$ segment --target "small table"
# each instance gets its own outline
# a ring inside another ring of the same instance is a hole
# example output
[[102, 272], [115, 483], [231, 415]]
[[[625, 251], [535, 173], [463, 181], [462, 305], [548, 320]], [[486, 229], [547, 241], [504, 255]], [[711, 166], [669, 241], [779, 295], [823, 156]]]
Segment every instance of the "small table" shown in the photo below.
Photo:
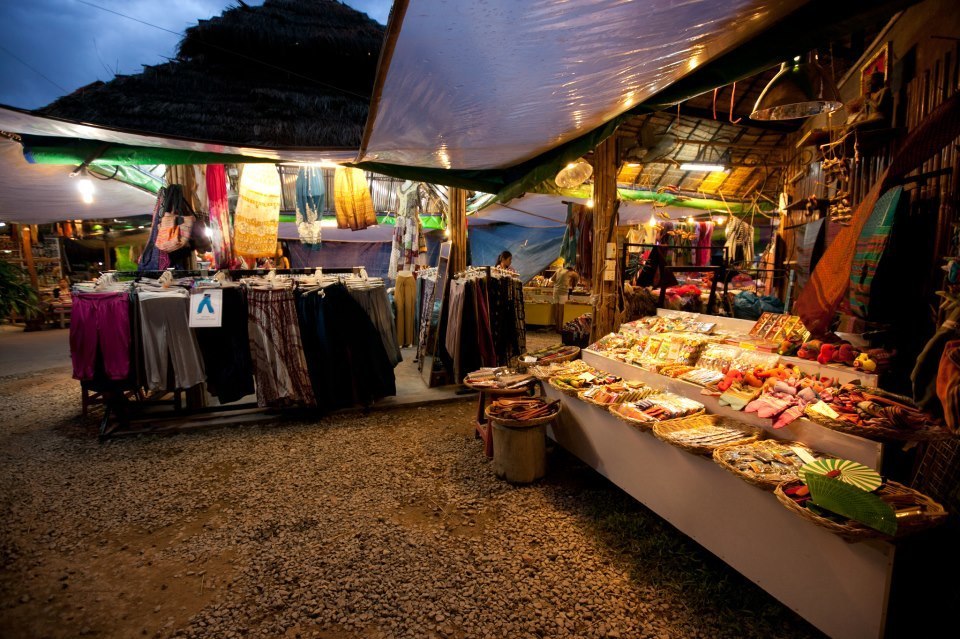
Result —
[[501, 397], [518, 396], [526, 394], [532, 394], [533, 387], [537, 383], [537, 379], [531, 379], [529, 383], [517, 388], [504, 389], [470, 385], [464, 381], [464, 385], [479, 392], [478, 406], [475, 424], [476, 436], [484, 441], [485, 447], [485, 453], [487, 457], [493, 457], [493, 429], [486, 417], [485, 412], [489, 397]]

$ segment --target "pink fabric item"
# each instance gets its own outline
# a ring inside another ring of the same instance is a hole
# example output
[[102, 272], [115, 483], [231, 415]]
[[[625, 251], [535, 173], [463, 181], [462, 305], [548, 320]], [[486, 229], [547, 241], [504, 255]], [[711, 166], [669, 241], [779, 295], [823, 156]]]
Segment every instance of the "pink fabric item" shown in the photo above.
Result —
[[126, 293], [79, 293], [73, 296], [69, 337], [74, 378], [83, 381], [94, 379], [98, 350], [101, 355], [105, 373], [111, 380], [121, 380], [128, 376], [130, 368], [130, 347], [131, 341], [128, 298]]
[[785, 427], [794, 421], [802, 415], [804, 410], [804, 404], [795, 404], [782, 412], [773, 424], [773, 428], [778, 429]]
[[226, 172], [224, 165], [215, 164], [206, 166], [206, 190], [207, 194], [212, 248], [218, 266], [222, 268], [226, 266], [231, 266], [232, 249]]

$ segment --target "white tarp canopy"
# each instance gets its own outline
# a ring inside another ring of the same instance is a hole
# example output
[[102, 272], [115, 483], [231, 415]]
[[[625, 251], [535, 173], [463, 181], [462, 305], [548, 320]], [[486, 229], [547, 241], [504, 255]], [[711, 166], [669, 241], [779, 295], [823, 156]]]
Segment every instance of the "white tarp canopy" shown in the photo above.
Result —
[[93, 203], [83, 204], [76, 180], [68, 177], [74, 167], [50, 165], [34, 165], [27, 163], [22, 154], [20, 143], [0, 137], [0, 220], [28, 224], [52, 223], [65, 220], [118, 218], [139, 215], [150, 215], [155, 201], [155, 196], [119, 181], [92, 179], [95, 187]]
[[719, 55], [738, 47], [805, 3], [801, 0], [582, 0], [563, 2], [555, 0], [487, 0], [483, 2], [451, 2], [447, 0], [410, 0], [390, 28], [397, 38], [392, 50], [385, 52], [377, 83], [362, 161], [443, 169], [492, 169], [512, 166], [583, 135], [637, 105]]

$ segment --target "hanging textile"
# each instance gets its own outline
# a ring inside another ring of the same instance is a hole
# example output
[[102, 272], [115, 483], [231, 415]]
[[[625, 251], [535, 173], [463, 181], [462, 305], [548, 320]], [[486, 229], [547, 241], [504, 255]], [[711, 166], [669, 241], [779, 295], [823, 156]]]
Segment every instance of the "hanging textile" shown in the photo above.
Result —
[[879, 199], [869, 218], [864, 224], [858, 238], [850, 272], [848, 310], [859, 319], [866, 320], [868, 316], [871, 286], [881, 257], [885, 250], [903, 189], [900, 185], [883, 194]]
[[361, 230], [377, 223], [376, 217], [372, 200], [364, 171], [360, 169], [338, 166], [335, 171], [335, 202], [336, 216], [338, 228], [357, 230]]
[[823, 225], [823, 218], [804, 225], [801, 231], [795, 234], [796, 240], [796, 251], [797, 261], [795, 285], [798, 289], [802, 289], [806, 285], [812, 269], [812, 261], [816, 242]]
[[159, 230], [159, 225], [163, 210], [163, 206], [166, 199], [166, 195], [167, 187], [161, 187], [157, 194], [155, 203], [151, 218], [151, 230], [146, 244], [138, 262], [138, 271], [147, 271], [160, 270], [160, 255], [161, 251], [156, 247], [156, 240]]
[[219, 399], [221, 404], [233, 402], [254, 393], [253, 366], [249, 349], [248, 312], [245, 289], [239, 287], [224, 287], [222, 291], [222, 319], [220, 327], [194, 328], [202, 356], [207, 377], [208, 391]]
[[362, 307], [377, 330], [392, 366], [396, 366], [403, 359], [398, 342], [399, 336], [390, 307], [385, 287], [381, 285], [369, 288], [348, 287], [349, 293], [358, 304]]
[[69, 337], [74, 379], [85, 381], [93, 380], [99, 364], [106, 377], [112, 380], [126, 379], [130, 371], [130, 347], [131, 341], [128, 294], [123, 293], [78, 293], [73, 296]]
[[697, 249], [695, 253], [695, 264], [699, 266], [709, 266], [711, 263], [711, 246], [714, 227], [714, 222], [698, 222], [698, 228], [699, 232], [696, 245]]
[[282, 195], [280, 178], [275, 166], [270, 164], [248, 164], [243, 167], [239, 187], [239, 193], [234, 222], [234, 248], [237, 255], [246, 258], [268, 257], [276, 255], [280, 207]]
[[815, 335], [821, 335], [828, 330], [849, 283], [849, 274], [861, 229], [873, 212], [881, 194], [889, 190], [891, 182], [907, 174], [960, 135], [960, 93], [955, 93], [926, 117], [908, 136], [886, 170], [879, 178], [857, 207], [849, 226], [843, 227], [824, 253], [811, 277], [808, 285], [801, 291], [794, 309], [804, 322], [805, 327]]
[[299, 237], [301, 242], [309, 246], [319, 245], [321, 241], [321, 225], [323, 213], [325, 209], [325, 182], [322, 168], [305, 166], [300, 168], [296, 178], [296, 220]]
[[206, 176], [206, 189], [212, 249], [216, 262], [215, 266], [220, 268], [232, 266], [232, 247], [228, 197], [227, 179], [224, 164], [207, 165]]
[[311, 386], [320, 410], [330, 410], [356, 404], [367, 406], [377, 399], [396, 394], [394, 372], [378, 331], [363, 308], [353, 299], [343, 284], [332, 284], [320, 291], [304, 292], [297, 290], [296, 306]]
[[273, 290], [252, 288], [248, 293], [248, 322], [249, 342], [256, 382], [257, 401], [259, 406], [274, 406], [297, 403], [313, 407], [316, 403], [307, 368], [295, 304], [293, 291], [286, 289]]
[[577, 264], [577, 257], [578, 237], [579, 227], [576, 221], [576, 216], [573, 208], [575, 204], [569, 203], [567, 206], [567, 215], [565, 228], [560, 250], [560, 257], [563, 261], [564, 266], [570, 266], [576, 268]]
[[577, 224], [577, 272], [586, 280], [591, 280], [592, 276], [593, 254], [593, 211], [586, 206], [577, 204], [572, 206], [576, 214]]
[[738, 263], [752, 264], [754, 257], [754, 227], [735, 216], [730, 215], [725, 231], [726, 235], [725, 247], [729, 250], [728, 257], [731, 262]]
[[396, 335], [401, 345], [408, 346], [414, 344], [415, 302], [416, 281], [412, 272], [400, 272], [397, 277], [394, 295], [396, 310]]
[[[196, 336], [188, 327], [189, 305], [189, 292], [184, 289], [171, 289], [163, 292], [141, 291], [138, 295], [139, 308], [142, 326], [143, 360], [146, 373], [146, 388], [152, 391], [190, 388], [204, 381], [205, 376]], [[172, 385], [168, 383], [172, 373]]]
[[406, 271], [415, 271], [420, 253], [420, 235], [418, 211], [419, 207], [419, 184], [411, 181], [404, 181], [397, 190], [398, 207], [388, 275], [389, 279], [396, 279], [398, 273]]

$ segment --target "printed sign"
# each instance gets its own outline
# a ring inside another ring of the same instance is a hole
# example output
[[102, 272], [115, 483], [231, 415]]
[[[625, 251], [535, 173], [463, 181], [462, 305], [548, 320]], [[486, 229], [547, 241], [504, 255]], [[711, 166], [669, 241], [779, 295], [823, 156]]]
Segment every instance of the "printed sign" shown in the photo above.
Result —
[[220, 327], [222, 323], [222, 297], [223, 291], [219, 289], [203, 289], [191, 293], [190, 300], [189, 327]]

